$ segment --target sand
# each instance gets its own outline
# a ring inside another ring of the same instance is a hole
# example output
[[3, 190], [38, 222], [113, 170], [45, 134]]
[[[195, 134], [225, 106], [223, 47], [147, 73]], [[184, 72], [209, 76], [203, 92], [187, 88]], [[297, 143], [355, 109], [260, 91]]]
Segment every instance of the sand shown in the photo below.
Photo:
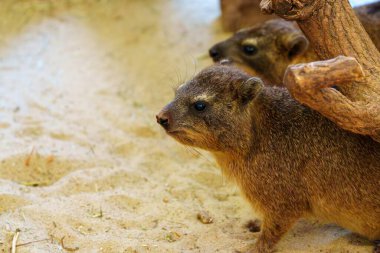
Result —
[[[0, 132], [1, 138], [0, 159], [0, 246], [3, 252], [8, 252], [17, 230], [17, 252], [240, 252], [256, 241], [258, 233], [249, 232], [245, 224], [257, 216], [241, 196], [236, 186], [223, 177], [210, 156], [182, 146], [167, 136], [155, 122], [155, 115], [173, 96], [173, 88], [211, 62], [204, 53], [212, 44], [229, 35], [220, 30], [218, 1], [152, 0], [26, 0], [22, 1], [0, 0]], [[372, 246], [369, 242], [333, 225], [321, 225], [314, 222], [299, 221], [278, 246], [279, 252], [371, 252]], [[213, 223], [205, 224], [197, 219], [198, 213], [207, 212]]]

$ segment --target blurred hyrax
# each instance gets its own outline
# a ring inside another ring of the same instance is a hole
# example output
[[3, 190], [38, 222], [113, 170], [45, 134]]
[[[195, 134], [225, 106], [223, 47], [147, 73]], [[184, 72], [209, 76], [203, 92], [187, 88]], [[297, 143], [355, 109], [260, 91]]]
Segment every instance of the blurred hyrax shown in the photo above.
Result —
[[183, 144], [208, 150], [214, 155], [223, 172], [237, 183], [252, 206], [262, 217], [262, 232], [251, 252], [272, 252], [275, 245], [297, 220], [303, 217], [316, 217], [321, 220], [339, 225], [373, 240], [380, 239], [380, 144], [368, 137], [351, 133], [341, 129], [318, 113], [293, 100], [285, 88], [264, 86], [260, 78], [252, 77], [231, 66], [215, 65], [202, 71], [191, 80], [180, 86], [176, 91], [174, 100], [164, 107], [157, 117], [157, 122], [166, 130], [167, 134]]
[[[296, 23], [290, 22], [280, 19], [274, 19], [257, 25], [253, 27], [239, 31], [226, 40], [216, 44], [209, 50], [209, 54], [216, 63], [223, 59], [228, 59], [236, 65], [244, 69], [249, 73], [260, 76], [267, 84], [273, 85], [282, 86], [282, 80], [286, 69], [289, 65], [299, 63], [309, 62], [318, 60], [317, 56], [311, 48], [307, 39], [297, 26]], [[356, 13], [375, 44], [380, 50], [380, 2], [361, 7], [356, 9]]]
[[250, 74], [257, 75], [261, 78], [268, 84], [273, 85], [282, 86], [282, 81], [285, 71], [289, 65], [302, 62], [309, 62], [317, 60], [317, 56], [313, 51], [309, 49], [309, 43], [307, 39], [304, 35], [294, 23], [279, 19], [274, 19], [260, 24], [251, 28], [240, 30], [231, 37], [226, 40], [216, 44], [209, 50], [209, 54], [215, 62], [219, 62], [220, 60], [227, 59]]

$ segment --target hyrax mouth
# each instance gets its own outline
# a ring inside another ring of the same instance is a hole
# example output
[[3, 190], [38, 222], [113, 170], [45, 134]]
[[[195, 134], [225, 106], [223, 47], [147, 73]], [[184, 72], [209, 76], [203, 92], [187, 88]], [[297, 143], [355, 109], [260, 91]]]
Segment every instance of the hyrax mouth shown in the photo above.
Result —
[[190, 145], [190, 146], [192, 145], [194, 141], [190, 138], [189, 137], [186, 133], [186, 131], [180, 130], [176, 130], [172, 131], [166, 131], [166, 132], [169, 136], [173, 138], [177, 141], [187, 146]]
[[184, 138], [186, 135], [186, 131], [183, 129], [178, 129], [173, 126], [173, 120], [171, 116], [167, 107], [165, 107], [160, 113], [156, 115], [156, 120], [158, 124], [162, 126], [168, 135], [178, 140]]
[[174, 137], [181, 137], [186, 136], [186, 131], [182, 130], [166, 130], [166, 133], [171, 136]]
[[156, 117], [156, 119], [157, 123], [161, 125], [169, 136], [173, 138], [177, 141], [185, 145], [192, 145], [193, 142], [189, 136], [189, 130], [183, 127], [174, 126], [172, 117], [169, 112], [168, 107], [165, 107]]

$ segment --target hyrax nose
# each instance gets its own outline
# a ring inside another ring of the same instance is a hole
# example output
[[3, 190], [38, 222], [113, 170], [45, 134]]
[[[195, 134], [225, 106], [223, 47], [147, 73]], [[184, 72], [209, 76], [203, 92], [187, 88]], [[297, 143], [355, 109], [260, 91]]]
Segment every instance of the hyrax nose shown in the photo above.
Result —
[[163, 128], [168, 129], [169, 127], [169, 117], [166, 112], [160, 112], [157, 116], [156, 114], [157, 123], [161, 125]]
[[209, 50], [209, 54], [212, 59], [213, 57], [214, 62], [215, 61], [219, 60], [220, 56], [220, 53], [218, 49], [215, 46], [213, 47]]

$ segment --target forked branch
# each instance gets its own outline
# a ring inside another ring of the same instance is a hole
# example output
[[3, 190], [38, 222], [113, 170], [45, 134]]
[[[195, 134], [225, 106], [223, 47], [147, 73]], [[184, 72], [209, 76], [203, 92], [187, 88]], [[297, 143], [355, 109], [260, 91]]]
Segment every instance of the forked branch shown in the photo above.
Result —
[[371, 105], [359, 101], [353, 102], [334, 88], [330, 87], [349, 83], [354, 81], [359, 82], [363, 81], [364, 75], [362, 67], [354, 58], [349, 57], [340, 56], [330, 60], [290, 66], [285, 74], [284, 82], [291, 93], [297, 100], [320, 112], [343, 128], [360, 134], [372, 136], [375, 140], [380, 140], [380, 125], [377, 123], [380, 122], [380, 104], [375, 104]]

